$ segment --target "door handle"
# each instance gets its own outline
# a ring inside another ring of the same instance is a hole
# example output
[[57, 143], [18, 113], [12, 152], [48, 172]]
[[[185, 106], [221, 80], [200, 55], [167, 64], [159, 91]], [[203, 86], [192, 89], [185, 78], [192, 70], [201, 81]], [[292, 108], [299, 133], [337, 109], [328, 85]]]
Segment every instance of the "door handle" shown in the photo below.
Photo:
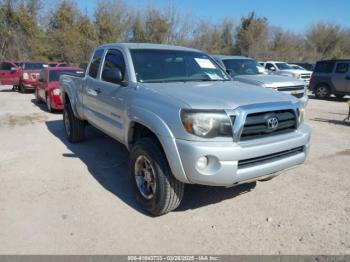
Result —
[[93, 90], [95, 91], [95, 92], [99, 94], [101, 93], [101, 89], [99, 88], [97, 88]]

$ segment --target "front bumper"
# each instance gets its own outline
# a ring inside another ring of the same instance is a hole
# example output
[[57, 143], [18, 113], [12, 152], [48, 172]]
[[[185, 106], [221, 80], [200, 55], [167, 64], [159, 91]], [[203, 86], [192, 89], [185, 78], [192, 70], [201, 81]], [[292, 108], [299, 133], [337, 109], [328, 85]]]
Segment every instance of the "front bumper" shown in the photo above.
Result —
[[[247, 181], [258, 180], [263, 177], [276, 175], [277, 172], [294, 167], [304, 162], [309, 151], [309, 144], [311, 131], [308, 125], [303, 124], [295, 132], [288, 134], [237, 143], [231, 142], [213, 143], [215, 142], [197, 142], [182, 140], [176, 140], [177, 148], [180, 156], [183, 169], [187, 178], [190, 183], [200, 184], [214, 186], [232, 186]], [[290, 150], [301, 146], [302, 151], [294, 154], [263, 161], [250, 165], [239, 167], [239, 161], [257, 158]], [[207, 168], [203, 170], [199, 170], [196, 166], [197, 160], [203, 156], [207, 156], [209, 160]]]

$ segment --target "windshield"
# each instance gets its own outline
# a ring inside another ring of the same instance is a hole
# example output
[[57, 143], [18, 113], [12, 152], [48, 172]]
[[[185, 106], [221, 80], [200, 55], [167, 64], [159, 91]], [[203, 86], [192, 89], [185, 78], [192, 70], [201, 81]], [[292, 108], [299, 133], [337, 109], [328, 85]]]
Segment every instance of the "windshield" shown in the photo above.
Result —
[[49, 81], [52, 82], [59, 81], [60, 74], [61, 75], [67, 73], [80, 74], [84, 73], [80, 70], [51, 70], [53, 71], [49, 71]]
[[24, 70], [39, 70], [44, 68], [44, 64], [42, 63], [23, 63], [23, 65], [22, 66]]
[[285, 70], [294, 69], [286, 63], [276, 63], [277, 68], [280, 70]]
[[260, 65], [254, 60], [250, 59], [229, 59], [227, 60], [223, 60], [224, 66], [225, 64], [226, 69], [230, 70], [230, 74], [233, 75], [251, 75], [261, 74], [263, 73], [259, 72], [258, 66]]
[[207, 55], [202, 53], [188, 51], [166, 50], [136, 49], [131, 51], [131, 54], [138, 83], [139, 82], [149, 83], [156, 82], [176, 82], [199, 81], [215, 81], [230, 80], [229, 76]]

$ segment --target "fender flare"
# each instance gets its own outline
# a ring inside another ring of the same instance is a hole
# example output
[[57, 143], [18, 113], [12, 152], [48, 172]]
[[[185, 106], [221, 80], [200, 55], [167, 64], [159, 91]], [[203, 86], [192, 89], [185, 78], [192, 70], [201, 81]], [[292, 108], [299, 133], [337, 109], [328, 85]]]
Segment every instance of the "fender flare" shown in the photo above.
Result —
[[165, 153], [170, 167], [173, 174], [178, 180], [184, 183], [190, 183], [186, 175], [184, 170], [179, 152], [177, 147], [176, 140], [172, 132], [166, 123], [158, 115], [151, 111], [140, 107], [141, 106], [133, 106], [128, 109], [128, 121], [125, 126], [126, 127], [125, 134], [125, 141], [127, 141], [128, 148], [130, 151], [130, 142], [133, 135], [133, 127], [134, 123], [140, 124], [146, 127], [154, 133], [157, 137], [160, 142]]

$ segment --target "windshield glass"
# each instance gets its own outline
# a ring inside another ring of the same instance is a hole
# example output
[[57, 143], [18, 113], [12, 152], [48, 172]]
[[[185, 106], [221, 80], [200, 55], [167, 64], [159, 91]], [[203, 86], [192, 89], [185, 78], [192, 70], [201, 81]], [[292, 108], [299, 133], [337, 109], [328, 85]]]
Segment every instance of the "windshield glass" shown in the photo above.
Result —
[[137, 49], [131, 50], [131, 54], [135, 70], [137, 81], [146, 83], [159, 82], [208, 81], [215, 81], [230, 80], [229, 76], [207, 55], [202, 53], [188, 51], [166, 50]]
[[258, 66], [260, 65], [254, 60], [250, 59], [229, 59], [227, 60], [223, 60], [224, 66], [225, 64], [226, 69], [230, 70], [230, 74], [233, 75], [251, 75], [261, 74], [263, 73], [259, 72]]
[[80, 70], [51, 70], [53, 71], [49, 71], [49, 81], [52, 82], [59, 81], [60, 74], [61, 75], [67, 73], [80, 74], [84, 73]]
[[23, 63], [23, 65], [22, 66], [24, 70], [39, 70], [44, 68], [44, 64], [42, 63]]
[[294, 69], [286, 63], [276, 63], [277, 68], [280, 70], [285, 70]]

